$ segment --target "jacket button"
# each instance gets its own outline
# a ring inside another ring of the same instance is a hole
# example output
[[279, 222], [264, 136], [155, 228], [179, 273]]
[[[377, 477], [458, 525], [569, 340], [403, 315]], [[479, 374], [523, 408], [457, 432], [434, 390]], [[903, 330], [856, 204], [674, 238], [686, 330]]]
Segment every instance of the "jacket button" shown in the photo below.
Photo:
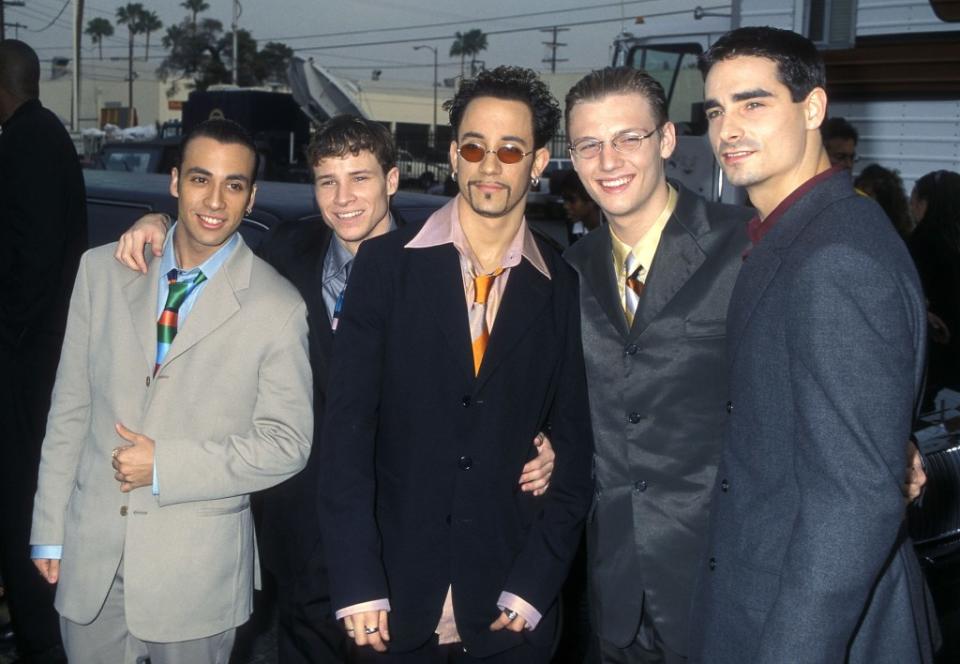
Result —
[[643, 480], [639, 480], [635, 482], [634, 487], [635, 492], [640, 493], [645, 492], [647, 488], [647, 482]]
[[464, 408], [466, 408], [470, 407], [472, 401], [470, 396], [468, 395], [467, 395], [462, 397], [461, 404]]
[[711, 571], [715, 570], [717, 563], [715, 558], [711, 557], [708, 562], [708, 566]]
[[147, 376], [145, 381], [146, 387], [149, 387], [151, 383], [151, 378], [148, 376]]
[[727, 401], [726, 404], [726, 412], [729, 414], [733, 412], [733, 402], [731, 401]]
[[721, 491], [726, 493], [729, 489], [729, 483], [727, 479], [723, 479], [720, 484]]
[[625, 354], [631, 356], [636, 354], [640, 350], [637, 344], [632, 343], [627, 345], [625, 349]]
[[643, 418], [641, 414], [637, 412], [631, 412], [628, 416], [628, 421], [633, 424], [639, 423]]
[[458, 461], [458, 465], [460, 469], [466, 471], [471, 469], [473, 464], [472, 458], [468, 456], [461, 456]]
[[450, 513], [445, 516], [445, 523], [448, 525], [450, 525], [452, 520]]
[[120, 515], [122, 516], [126, 516], [128, 512], [128, 507], [125, 505], [120, 507]]

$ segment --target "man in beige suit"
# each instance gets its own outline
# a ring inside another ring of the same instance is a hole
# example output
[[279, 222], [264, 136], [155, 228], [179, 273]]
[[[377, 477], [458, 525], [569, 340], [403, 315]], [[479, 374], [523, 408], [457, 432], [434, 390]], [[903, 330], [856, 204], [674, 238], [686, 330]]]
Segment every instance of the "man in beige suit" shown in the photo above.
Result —
[[294, 288], [249, 250], [236, 230], [255, 197], [256, 152], [245, 130], [226, 120], [204, 122], [183, 140], [180, 167], [172, 170], [171, 193], [179, 199], [179, 215], [163, 258], [152, 258], [146, 275], [132, 272], [114, 262], [112, 245], [92, 250], [83, 257], [78, 274], [43, 448], [31, 539], [36, 566], [50, 583], [59, 583], [56, 599], [65, 646], [72, 663], [132, 664], [147, 655], [153, 664], [227, 663], [236, 629], [251, 614], [255, 561], [249, 493], [277, 484], [300, 470], [308, 457], [312, 427], [311, 393], [305, 306]]

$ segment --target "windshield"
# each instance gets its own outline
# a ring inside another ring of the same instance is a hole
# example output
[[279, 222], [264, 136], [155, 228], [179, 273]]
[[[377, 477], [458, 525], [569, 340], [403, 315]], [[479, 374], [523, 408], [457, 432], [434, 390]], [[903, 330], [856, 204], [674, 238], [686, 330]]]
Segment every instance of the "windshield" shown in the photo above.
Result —
[[668, 115], [682, 134], [702, 134], [705, 130], [702, 107], [703, 93], [703, 81], [697, 66], [697, 57], [701, 50], [698, 44], [680, 44], [659, 46], [640, 46], [632, 48], [627, 59], [629, 66], [644, 69], [663, 86], [669, 102]]

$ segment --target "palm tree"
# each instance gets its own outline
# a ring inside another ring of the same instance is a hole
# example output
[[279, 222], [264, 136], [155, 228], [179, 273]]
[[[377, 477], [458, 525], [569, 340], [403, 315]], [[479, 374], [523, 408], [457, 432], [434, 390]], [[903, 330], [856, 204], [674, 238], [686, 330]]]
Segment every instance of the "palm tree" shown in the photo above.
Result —
[[133, 58], [134, 36], [143, 31], [142, 24], [142, 18], [145, 12], [142, 3], [129, 3], [116, 9], [116, 19], [118, 24], [126, 25], [129, 33], [128, 54], [128, 105], [130, 116], [128, 121], [132, 123], [133, 111]]
[[145, 35], [145, 54], [144, 61], [148, 60], [150, 34], [155, 31], [159, 30], [163, 27], [163, 23], [157, 14], [152, 11], [146, 11], [141, 18], [141, 25], [142, 31]]
[[90, 19], [84, 32], [90, 36], [93, 43], [99, 46], [99, 59], [102, 60], [102, 44], [103, 38], [112, 36], [114, 32], [113, 26], [109, 20], [101, 17]]
[[471, 76], [476, 75], [476, 57], [481, 51], [486, 50], [488, 45], [486, 33], [479, 29], [473, 29], [464, 33], [456, 31], [454, 42], [450, 50], [450, 56], [455, 56], [459, 55], [461, 59], [461, 79], [464, 75], [464, 66], [466, 56], [470, 56], [471, 70]]
[[197, 19], [198, 14], [210, 8], [209, 4], [204, 0], [184, 0], [180, 5], [192, 13], [191, 21], [194, 31], [196, 31]]

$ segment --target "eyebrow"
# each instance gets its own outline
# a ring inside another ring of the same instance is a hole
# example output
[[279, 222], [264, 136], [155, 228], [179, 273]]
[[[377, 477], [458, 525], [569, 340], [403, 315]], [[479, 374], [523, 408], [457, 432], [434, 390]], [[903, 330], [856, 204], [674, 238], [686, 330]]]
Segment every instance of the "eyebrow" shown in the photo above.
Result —
[[[209, 171], [200, 167], [192, 167], [187, 170], [186, 174], [200, 174], [211, 178], [214, 175]], [[248, 176], [241, 174], [229, 174], [224, 178], [228, 180], [239, 180], [249, 184], [250, 179]]]
[[[513, 135], [505, 135], [500, 138], [501, 141], [513, 143], [519, 143], [524, 145], [528, 145], [526, 139]], [[487, 140], [484, 135], [477, 132], [465, 132], [462, 138], [474, 138], [482, 140]]]
[[[736, 93], [731, 96], [732, 101], [737, 102], [758, 98], [773, 97], [773, 93], [761, 88], [754, 89]], [[716, 99], [712, 98], [707, 98], [703, 103], [705, 111], [715, 107], [722, 108], [722, 104]]]

